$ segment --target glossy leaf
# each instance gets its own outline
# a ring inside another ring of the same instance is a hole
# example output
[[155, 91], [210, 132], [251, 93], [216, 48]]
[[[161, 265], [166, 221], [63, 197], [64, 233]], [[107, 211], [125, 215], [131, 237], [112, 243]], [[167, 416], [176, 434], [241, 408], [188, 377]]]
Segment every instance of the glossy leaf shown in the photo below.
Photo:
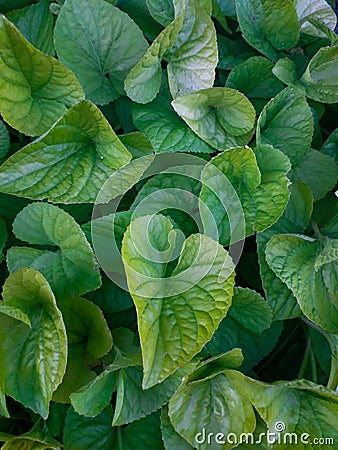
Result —
[[[54, 33], [55, 45], [60, 60], [72, 70], [78, 78], [83, 86], [87, 98], [98, 104], [106, 104], [118, 97], [123, 91], [123, 83], [129, 71], [146, 52], [148, 45], [142, 33], [133, 20], [119, 9], [102, 0], [66, 0], [58, 17]], [[99, 29], [96, 24], [100, 23]]]
[[162, 438], [166, 450], [171, 450], [175, 448], [182, 450], [192, 450], [193, 448], [183, 437], [176, 432], [170, 420], [168, 413], [168, 407], [164, 406], [161, 411], [161, 426]]
[[311, 111], [303, 95], [293, 88], [286, 88], [270, 101], [265, 107], [259, 117], [257, 125], [257, 142], [262, 143], [269, 144], [280, 150], [288, 156], [293, 164], [299, 163], [311, 145], [314, 124]]
[[210, 145], [217, 149], [221, 150], [236, 145], [245, 145], [250, 139], [250, 134], [255, 122], [255, 111], [252, 105], [246, 97], [239, 92], [232, 89], [216, 87], [216, 88], [201, 90], [195, 93], [176, 98], [171, 104], [175, 110], [198, 136]]
[[297, 0], [295, 3], [298, 18], [302, 32], [309, 35], [323, 38], [326, 35], [318, 29], [312, 22], [313, 20], [318, 21], [325, 26], [334, 31], [337, 23], [337, 19], [335, 13], [326, 0]]
[[5, 121], [13, 127], [25, 134], [34, 136], [46, 132], [59, 118], [69, 108], [84, 98], [82, 87], [71, 71], [64, 66], [58, 61], [34, 48], [24, 37], [3, 15], [0, 19], [0, 40], [1, 44], [0, 63], [0, 71], [2, 75], [0, 82], [1, 113]]
[[[45, 420], [48, 415], [49, 404], [53, 393], [61, 382], [65, 372], [67, 357], [67, 336], [61, 313], [57, 307], [53, 293], [44, 277], [38, 272], [32, 269], [22, 269], [10, 275], [3, 288], [3, 298], [5, 306], [18, 309], [29, 318], [31, 326], [6, 314], [2, 308], [0, 315], [0, 346], [1, 350], [0, 361], [1, 368], [0, 379], [1, 386], [4, 392], [42, 416]], [[11, 331], [15, 328], [15, 334]]]
[[37, 200], [47, 199], [53, 202], [64, 203], [94, 202], [101, 187], [113, 171], [127, 163], [131, 159], [131, 155], [118, 138], [98, 108], [89, 101], [83, 101], [68, 110], [64, 116], [45, 134], [10, 157], [0, 168], [0, 191]]
[[[169, 278], [165, 278], [165, 262], [173, 258], [173, 252], [177, 254], [179, 238], [175, 241], [177, 235], [168, 219], [161, 216], [156, 216], [150, 221], [149, 240], [155, 247], [150, 247], [143, 230], [149, 217], [134, 219], [127, 231], [122, 242], [122, 252], [129, 288], [138, 313], [138, 325], [141, 343], [144, 371], [143, 387], [148, 388], [165, 379], [181, 365], [190, 360], [210, 338], [230, 306], [233, 289], [233, 265], [226, 251], [213, 240], [202, 235], [193, 235], [185, 241], [176, 267]], [[152, 252], [155, 250], [163, 253], [159, 262], [155, 262], [159, 256]], [[142, 249], [142, 256], [138, 252], [134, 244], [137, 235], [138, 248]], [[208, 304], [203, 299], [201, 292], [208, 295]], [[167, 236], [172, 247], [167, 249]]]
[[[45, 203], [33, 203], [21, 211], [16, 218], [13, 225], [13, 230], [17, 238], [35, 245], [57, 246], [58, 250], [44, 250], [28, 247], [12, 247], [7, 254], [7, 261], [10, 273], [22, 267], [31, 267], [42, 272], [49, 282], [58, 298], [62, 299], [76, 295], [80, 295], [97, 288], [101, 285], [101, 280], [94, 254], [81, 229], [71, 216], [56, 206]], [[81, 284], [77, 281], [81, 279]]]

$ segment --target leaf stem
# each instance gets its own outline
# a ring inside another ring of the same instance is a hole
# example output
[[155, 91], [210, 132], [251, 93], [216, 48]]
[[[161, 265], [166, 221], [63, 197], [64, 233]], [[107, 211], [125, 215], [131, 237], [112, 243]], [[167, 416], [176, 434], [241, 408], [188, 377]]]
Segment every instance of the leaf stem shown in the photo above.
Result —
[[124, 450], [123, 443], [122, 433], [122, 429], [119, 425], [119, 427], [117, 427], [117, 433], [118, 445], [118, 449], [120, 450]]
[[311, 371], [312, 377], [312, 381], [317, 384], [318, 384], [318, 379], [317, 364], [315, 355], [314, 350], [312, 345], [311, 344], [310, 357]]
[[304, 376], [305, 371], [308, 364], [311, 350], [312, 341], [310, 333], [306, 330], [307, 337], [306, 346], [302, 362], [299, 372], [298, 377], [298, 379], [302, 379]]

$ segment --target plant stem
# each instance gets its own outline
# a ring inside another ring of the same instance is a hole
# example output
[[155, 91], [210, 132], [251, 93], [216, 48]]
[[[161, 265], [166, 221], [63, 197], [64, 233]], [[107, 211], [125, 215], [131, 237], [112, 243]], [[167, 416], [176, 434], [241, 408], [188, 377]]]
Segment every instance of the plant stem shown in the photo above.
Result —
[[311, 338], [310, 333], [306, 332], [307, 336], [306, 346], [302, 362], [299, 372], [298, 377], [298, 379], [302, 379], [304, 376], [305, 371], [308, 364], [309, 359], [310, 355], [311, 348], [312, 342]]
[[318, 380], [317, 365], [316, 359], [313, 347], [311, 344], [310, 357], [311, 369], [312, 377], [312, 381], [317, 384], [318, 384]]
[[118, 445], [118, 449], [120, 450], [124, 450], [123, 444], [122, 433], [122, 429], [119, 425], [119, 427], [117, 427], [117, 433]]

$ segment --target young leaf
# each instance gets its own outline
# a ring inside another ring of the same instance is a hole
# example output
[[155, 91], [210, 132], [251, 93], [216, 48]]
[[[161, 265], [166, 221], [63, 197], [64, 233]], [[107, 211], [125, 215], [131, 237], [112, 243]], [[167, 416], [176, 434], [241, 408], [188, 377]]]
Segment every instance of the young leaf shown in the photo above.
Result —
[[[150, 218], [146, 216], [134, 220], [125, 234], [122, 245], [122, 255], [130, 291], [138, 312], [138, 325], [141, 343], [144, 372], [143, 387], [148, 388], [165, 379], [181, 365], [187, 362], [197, 353], [210, 338], [229, 308], [233, 291], [233, 264], [225, 250], [213, 240], [203, 235], [192, 235], [185, 241], [176, 267], [169, 278], [164, 278], [166, 266], [165, 262], [177, 256], [177, 235], [168, 219], [162, 216], [154, 216], [149, 225], [149, 241], [143, 232]], [[171, 244], [169, 250], [167, 238]], [[142, 256], [137, 250], [142, 250]], [[158, 262], [159, 255], [162, 262]]]
[[49, 56], [42, 53], [31, 45], [17, 29], [14, 25], [1, 15], [0, 20], [0, 71], [2, 75], [0, 79], [0, 89], [1, 113], [5, 121], [13, 127], [25, 134], [33, 136], [46, 132], [59, 117], [69, 108], [85, 97], [81, 86], [71, 71], [64, 66], [60, 62]]
[[131, 155], [118, 138], [98, 108], [89, 101], [83, 101], [68, 110], [62, 118], [45, 134], [10, 157], [0, 168], [0, 191], [37, 200], [47, 199], [53, 202], [64, 203], [93, 203], [101, 187], [114, 170], [124, 165], [131, 159]]
[[61, 313], [57, 307], [53, 293], [44, 277], [38, 272], [32, 269], [22, 269], [10, 275], [5, 284], [3, 290], [4, 305], [21, 310], [29, 318], [31, 326], [8, 315], [2, 310], [0, 314], [0, 336], [1, 362], [0, 381], [4, 392], [42, 416], [45, 420], [48, 415], [49, 404], [53, 393], [61, 382], [65, 372], [67, 357], [67, 336]]
[[60, 60], [72, 70], [78, 78], [83, 86], [87, 98], [98, 104], [106, 104], [113, 100], [123, 93], [123, 83], [129, 71], [146, 52], [148, 45], [141, 31], [132, 19], [119, 9], [102, 0], [66, 0], [57, 19], [54, 35], [56, 49]]
[[175, 110], [198, 136], [214, 148], [220, 150], [237, 145], [244, 145], [248, 143], [252, 134], [251, 133], [255, 123], [255, 111], [249, 100], [241, 93], [232, 89], [217, 87], [206, 89], [190, 94], [176, 98], [171, 104]]
[[275, 274], [267, 264], [265, 254], [266, 245], [273, 235], [283, 233], [304, 233], [309, 224], [313, 208], [313, 198], [310, 190], [307, 185], [295, 183], [289, 187], [291, 193], [289, 202], [281, 218], [273, 225], [268, 229], [263, 232], [257, 234], [256, 238], [257, 242], [257, 250], [263, 287], [267, 301], [273, 311], [274, 320], [283, 320], [300, 316], [300, 310], [297, 301], [287, 286]]
[[203, 7], [198, 0], [185, 0], [185, 9], [183, 26], [173, 47], [167, 52], [166, 57], [168, 64], [167, 70], [170, 89], [173, 98], [184, 95], [204, 89], [211, 88], [213, 85], [218, 57], [216, 38], [216, 33], [213, 22]]
[[295, 5], [297, 13], [301, 31], [302, 32], [309, 35], [324, 38], [327, 36], [322, 32], [315, 26], [311, 22], [314, 20], [319, 22], [331, 30], [334, 31], [337, 23], [337, 19], [335, 13], [326, 0], [296, 0]]
[[53, 16], [49, 9], [49, 4], [48, 0], [43, 0], [38, 3], [22, 9], [13, 11], [7, 14], [7, 18], [16, 25], [19, 30], [28, 41], [36, 48], [49, 55], [54, 55], [53, 40], [53, 31], [54, 21]]
[[335, 187], [338, 181], [338, 169], [335, 160], [330, 156], [324, 154], [316, 150], [309, 149], [302, 160], [298, 164], [294, 166], [290, 174], [291, 181], [298, 182], [307, 184], [310, 188], [312, 192], [314, 200], [317, 201], [324, 197], [329, 191]]
[[56, 441], [49, 433], [37, 431], [30, 431], [30, 432], [13, 438], [8, 440], [4, 446], [2, 446], [2, 450], [47, 450], [54, 449], [59, 450], [61, 445], [60, 442]]
[[292, 0], [236, 0], [236, 8], [238, 21], [244, 37], [249, 44], [274, 61], [277, 57], [277, 50], [286, 50], [296, 45], [299, 38], [299, 25], [296, 11]]
[[338, 268], [337, 261], [332, 261], [317, 268], [316, 265], [316, 260], [322, 249], [319, 241], [302, 236], [284, 234], [286, 235], [276, 235], [271, 238], [266, 247], [266, 259], [270, 267], [283, 282], [291, 289], [297, 300], [303, 313], [316, 324], [324, 329], [337, 334], [338, 332], [338, 305], [337, 301], [338, 279]]
[[266, 105], [259, 117], [257, 125], [257, 142], [262, 143], [269, 144], [280, 150], [288, 156], [293, 164], [300, 162], [311, 145], [314, 126], [313, 116], [304, 96], [293, 88], [289, 87], [281, 92]]
[[101, 285], [100, 273], [92, 250], [81, 229], [71, 216], [56, 206], [45, 203], [33, 203], [20, 212], [13, 223], [13, 230], [17, 238], [35, 245], [57, 246], [58, 250], [43, 250], [27, 247], [12, 247], [7, 254], [7, 261], [10, 273], [22, 267], [31, 267], [40, 271], [50, 283], [58, 299], [80, 295], [97, 288]]
[[198, 381], [192, 382], [182, 386], [174, 395], [169, 402], [169, 417], [176, 431], [194, 447], [198, 444], [198, 449], [216, 448], [220, 446], [214, 440], [210, 446], [203, 433], [211, 433], [215, 436], [221, 432], [223, 444], [222, 448], [227, 449], [232, 448], [231, 444], [225, 442], [225, 437], [230, 433], [234, 433], [238, 436], [242, 433], [250, 433], [254, 431], [256, 423], [254, 411], [249, 401], [244, 382], [244, 376], [239, 372], [225, 369], [224, 373]]
[[314, 100], [325, 103], [336, 103], [338, 100], [338, 83], [336, 74], [338, 70], [338, 44], [337, 46], [320, 48], [310, 61], [305, 72], [300, 80], [300, 85], [304, 87], [308, 97]]

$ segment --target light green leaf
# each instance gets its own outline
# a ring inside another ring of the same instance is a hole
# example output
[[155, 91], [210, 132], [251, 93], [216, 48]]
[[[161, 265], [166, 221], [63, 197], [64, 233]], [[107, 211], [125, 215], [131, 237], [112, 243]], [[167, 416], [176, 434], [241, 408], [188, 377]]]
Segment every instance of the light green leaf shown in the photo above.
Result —
[[53, 393], [61, 382], [65, 372], [67, 357], [67, 336], [61, 313], [57, 307], [53, 293], [44, 277], [38, 272], [32, 269], [22, 269], [10, 275], [3, 288], [3, 299], [8, 306], [19, 309], [28, 316], [31, 323], [31, 328], [24, 323], [0, 312], [0, 346], [1, 350], [0, 361], [0, 382], [1, 390], [46, 419], [48, 415], [49, 404]]
[[153, 18], [165, 28], [174, 18], [174, 6], [172, 0], [145, 0], [150, 13]]
[[[337, 394], [333, 391], [305, 380], [301, 380], [288, 382], [280, 382], [275, 384], [269, 385], [252, 380], [246, 379], [248, 392], [252, 403], [271, 431], [276, 433], [275, 424], [282, 422], [285, 427], [285, 432], [280, 434], [285, 436], [285, 433], [295, 433], [299, 436], [304, 434], [308, 441], [308, 445], [299, 441], [298, 447], [302, 449], [314, 449], [319, 447], [309, 444], [315, 437], [331, 437], [336, 438], [338, 405], [338, 399]], [[296, 445], [288, 440], [286, 443], [276, 447], [285, 450], [293, 450]], [[324, 450], [330, 448], [334, 449], [334, 445], [320, 445], [319, 448]]]
[[270, 267], [276, 274], [292, 291], [296, 298], [303, 313], [316, 324], [324, 329], [337, 334], [338, 330], [338, 304], [337, 300], [338, 280], [338, 266], [336, 261], [325, 264], [316, 269], [316, 259], [322, 250], [320, 242], [305, 236], [291, 235], [276, 235], [271, 238], [266, 247], [266, 259]]
[[116, 437], [116, 428], [111, 427], [112, 415], [111, 407], [107, 407], [102, 413], [94, 418], [88, 418], [78, 415], [71, 407], [67, 413], [63, 436], [64, 446], [64, 450], [92, 450], [99, 445], [100, 450], [112, 450]]
[[300, 80], [300, 85], [304, 87], [308, 97], [314, 100], [325, 103], [336, 103], [338, 100], [338, 80], [336, 75], [338, 70], [338, 46], [334, 46], [332, 47], [323, 47], [318, 50], [309, 63], [305, 72]]
[[[122, 245], [122, 255], [130, 291], [138, 313], [138, 325], [141, 343], [144, 372], [143, 387], [148, 388], [165, 379], [181, 365], [188, 361], [199, 352], [205, 343], [209, 340], [230, 306], [234, 283], [233, 264], [227, 252], [213, 240], [203, 235], [192, 235], [185, 241], [176, 267], [169, 278], [164, 278], [167, 263], [178, 256], [182, 235], [173, 229], [169, 219], [159, 215], [151, 219], [148, 231], [150, 242], [144, 232], [151, 216], [140, 217], [133, 221], [125, 234]], [[142, 256], [136, 249], [142, 250]], [[168, 239], [171, 245], [168, 249]]]
[[170, 100], [163, 95], [159, 95], [153, 102], [146, 105], [133, 105], [133, 117], [135, 124], [147, 137], [153, 146], [155, 153], [168, 152], [184, 152], [211, 153], [215, 150], [196, 135], [175, 112], [170, 104]]
[[251, 132], [255, 123], [255, 111], [252, 105], [244, 95], [237, 91], [226, 88], [217, 87], [206, 89], [177, 98], [171, 103], [175, 110], [198, 136], [210, 145], [217, 149], [221, 150], [236, 145], [244, 145], [248, 143], [251, 137]]
[[204, 379], [213, 377], [223, 372], [227, 369], [237, 369], [243, 362], [243, 355], [241, 349], [235, 348], [231, 350], [222, 354], [218, 354], [200, 362], [197, 365], [193, 372], [188, 376], [187, 380], [188, 382], [195, 381], [199, 381]]
[[12, 247], [7, 254], [7, 261], [10, 273], [22, 267], [31, 267], [42, 272], [51, 285], [58, 299], [80, 295], [97, 288], [102, 284], [95, 256], [80, 227], [69, 214], [57, 207], [46, 203], [34, 203], [29, 205], [19, 213], [13, 224], [13, 230], [17, 238], [35, 245], [57, 246], [58, 250], [43, 250], [26, 247]]
[[333, 158], [318, 151], [317, 150], [309, 149], [302, 160], [293, 168], [290, 177], [292, 181], [304, 183], [308, 185], [312, 192], [314, 200], [317, 201], [325, 196], [329, 191], [335, 187], [338, 181], [338, 171], [336, 163]]
[[306, 152], [310, 147], [312, 140], [314, 125], [313, 117], [310, 109], [303, 95], [293, 88], [288, 87], [281, 92], [266, 105], [259, 117], [257, 125], [257, 142], [260, 143], [270, 144], [284, 153], [288, 156], [293, 164], [298, 163], [304, 156]]
[[176, 17], [174, 21], [169, 24], [158, 36], [138, 63], [132, 68], [127, 77], [124, 84], [125, 90], [127, 94], [133, 101], [144, 104], [152, 101], [158, 93], [161, 87], [162, 73], [161, 61], [164, 55], [173, 45], [177, 39], [183, 24], [184, 12], [184, 8]]
[[30, 431], [30, 432], [13, 438], [8, 440], [5, 445], [0, 449], [5, 450], [38, 450], [53, 449], [60, 450], [61, 444], [54, 439], [53, 439], [51, 435], [44, 432], [38, 431]]
[[258, 233], [256, 237], [257, 243], [257, 250], [263, 287], [268, 304], [271, 306], [275, 320], [283, 320], [298, 317], [301, 313], [296, 299], [285, 283], [280, 280], [270, 268], [266, 261], [265, 252], [266, 244], [273, 235], [283, 233], [304, 233], [309, 224], [313, 208], [313, 198], [310, 190], [307, 185], [294, 183], [289, 188], [291, 193], [289, 202], [283, 214], [276, 224], [273, 225], [262, 233]]
[[39, 135], [47, 131], [58, 118], [69, 108], [85, 97], [81, 86], [71, 71], [53, 58], [40, 52], [31, 45], [10, 21], [3, 16], [0, 19], [0, 39], [2, 52], [0, 58], [0, 92], [1, 114], [6, 122], [23, 133], [29, 135]]
[[[226, 245], [231, 241], [236, 243], [238, 239], [243, 238], [242, 234], [248, 236], [257, 231], [262, 231], [278, 220], [285, 208], [289, 198], [287, 174], [290, 167], [288, 159], [279, 151], [270, 146], [264, 145], [259, 145], [254, 152], [248, 147], [236, 147], [219, 154], [208, 163], [202, 173], [202, 188], [200, 196], [201, 217], [203, 222], [206, 234], [213, 236], [215, 222], [217, 226], [220, 242]], [[241, 204], [242, 211], [238, 209]]]
[[333, 262], [338, 259], [338, 239], [327, 239], [326, 243], [325, 243], [324, 247], [318, 256], [317, 256], [315, 264], [315, 269], [318, 270], [322, 265], [327, 264]]
[[279, 59], [273, 68], [272, 71], [275, 76], [284, 83], [288, 85], [292, 85], [296, 83], [298, 77], [297, 76], [296, 67], [295, 62], [288, 58], [281, 58], [283, 59]]
[[[10, 418], [10, 415], [7, 408], [6, 401], [6, 397], [0, 389], [0, 417]], [[0, 433], [0, 441], [2, 441], [3, 440], [2, 435], [2, 433]], [[10, 435], [7, 437], [10, 438]]]
[[326, 0], [296, 0], [295, 5], [297, 13], [301, 31], [306, 34], [317, 37], [326, 38], [325, 34], [315, 27], [312, 23], [308, 22], [314, 20], [319, 22], [323, 25], [334, 31], [336, 26], [337, 20], [335, 13]]
[[244, 359], [242, 370], [249, 371], [272, 350], [279, 338], [282, 328], [282, 322], [276, 322], [272, 323], [272, 309], [264, 299], [257, 293], [249, 289], [235, 288], [232, 306], [230, 308], [227, 317], [223, 320], [210, 341], [207, 345], [208, 351], [213, 355], [228, 351], [237, 347], [242, 348]]
[[49, 0], [42, 0], [37, 3], [22, 9], [13, 11], [6, 16], [19, 30], [28, 41], [36, 48], [49, 55], [54, 55], [53, 40], [53, 31], [54, 21], [53, 16], [49, 9]]
[[272, 71], [274, 64], [266, 58], [260, 56], [256, 56], [248, 59], [244, 62], [240, 64], [232, 70], [226, 82], [226, 87], [239, 90], [250, 99], [269, 99], [275, 96], [278, 92], [282, 90], [283, 86], [280, 82], [274, 75]]
[[130, 367], [119, 371], [117, 379], [117, 387], [116, 402], [113, 425], [123, 425], [134, 421], [146, 416], [151, 413], [157, 410], [168, 401], [178, 388], [181, 383], [184, 373], [181, 369], [160, 384], [154, 386], [146, 390], [142, 390], [142, 369], [137, 367]]
[[7, 231], [6, 226], [4, 220], [3, 221], [0, 217], [0, 264], [3, 260], [4, 258], [2, 252], [5, 246], [7, 238]]
[[148, 45], [141, 31], [132, 19], [119, 9], [102, 0], [66, 0], [57, 19], [54, 35], [56, 49], [60, 60], [72, 70], [79, 79], [84, 88], [87, 98], [98, 104], [106, 104], [118, 97], [123, 91], [123, 83], [129, 71], [146, 52]]
[[167, 405], [162, 408], [161, 413], [161, 425], [162, 439], [164, 443], [165, 450], [171, 450], [175, 449], [184, 450], [191, 450], [194, 448], [176, 432], [170, 420], [168, 413], [168, 407]]
[[6, 156], [10, 148], [10, 139], [8, 130], [6, 126], [2, 120], [0, 118], [0, 159], [1, 159]]
[[176, 431], [190, 443], [194, 448], [215, 450], [221, 447], [214, 439], [209, 445], [204, 433], [211, 433], [215, 436], [222, 432], [223, 449], [230, 449], [234, 447], [226, 441], [226, 437], [232, 432], [238, 436], [242, 433], [250, 433], [254, 431], [256, 423], [254, 411], [249, 400], [244, 382], [244, 374], [231, 370], [227, 370], [220, 374], [200, 381], [191, 382], [181, 387], [169, 402], [169, 417]]
[[249, 44], [274, 61], [277, 57], [277, 50], [286, 50], [296, 45], [299, 38], [299, 27], [297, 15], [293, 0], [236, 0], [236, 8], [239, 24], [244, 37]]
[[204, 89], [211, 88], [213, 85], [218, 57], [216, 37], [216, 32], [212, 20], [198, 0], [185, 0], [185, 9], [183, 26], [173, 47], [167, 52], [166, 57], [168, 64], [167, 68], [170, 91], [173, 98], [184, 95]]
[[123, 144], [128, 150], [132, 155], [133, 159], [134, 159], [148, 155], [150, 155], [154, 152], [151, 144], [147, 138], [143, 133], [139, 132], [132, 132], [124, 135], [119, 135], [119, 138]]
[[68, 110], [62, 118], [45, 134], [10, 157], [0, 168], [0, 191], [34, 199], [47, 199], [54, 202], [67, 203], [94, 202], [101, 187], [114, 170], [124, 165], [131, 159], [131, 155], [118, 138], [98, 108], [89, 101], [83, 101]]

